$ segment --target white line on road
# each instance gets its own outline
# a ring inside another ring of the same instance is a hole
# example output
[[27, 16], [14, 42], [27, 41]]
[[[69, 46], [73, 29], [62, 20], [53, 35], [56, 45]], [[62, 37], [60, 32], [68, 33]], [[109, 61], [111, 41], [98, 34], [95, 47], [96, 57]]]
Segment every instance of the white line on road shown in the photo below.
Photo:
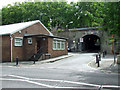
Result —
[[26, 77], [14, 75], [9, 75], [9, 76], [18, 78], [25, 79], [26, 82], [31, 83], [38, 85], [47, 87], [52, 88], [54, 88], [54, 86], [49, 85], [36, 82], [32, 81], [29, 80], [31, 79]]
[[106, 87], [113, 88], [120, 88], [120, 86], [108, 85], [102, 85], [102, 87]]
[[[21, 76], [15, 75], [7, 75], [9, 76], [18, 78], [25, 79], [25, 81], [31, 83], [39, 85], [44, 86], [51, 88], [54, 88], [52, 87], [56, 88], [55, 87], [58, 88], [57, 86], [53, 86], [40, 83], [31, 81], [30, 80], [42, 81], [46, 81], [57, 82], [69, 83], [74, 84], [84, 85], [89, 86], [100, 87], [101, 85], [91, 84], [79, 82], [70, 81], [64, 80], [60, 80], [46, 79], [41, 79], [33, 78], [29, 78]], [[107, 87], [120, 88], [120, 86], [112, 85], [102, 85], [102, 88], [103, 87]], [[66, 88], [67, 88], [67, 87], [66, 86]], [[69, 87], [68, 86], [68, 88], [69, 88]]]
[[30, 79], [25, 77], [14, 75], [7, 75], [9, 76], [19, 78], [28, 80]]
[[4, 80], [8, 81], [6, 80], [13, 81], [22, 81], [30, 83], [41, 86], [44, 86], [50, 88], [54, 88], [54, 86], [49, 85], [36, 82], [28, 80], [20, 79], [12, 79], [0, 78], [0, 80]]
[[0, 78], [0, 80], [11, 81], [22, 81], [34, 84], [41, 86], [43, 86], [51, 88], [81, 88], [79, 87], [65, 87], [53, 86], [48, 85], [39, 83], [37, 82], [27, 80], [19, 79], [12, 79]]
[[49, 85], [36, 82], [28, 80], [26, 82], [35, 84], [40, 86], [44, 86], [50, 88], [54, 88], [54, 86]]

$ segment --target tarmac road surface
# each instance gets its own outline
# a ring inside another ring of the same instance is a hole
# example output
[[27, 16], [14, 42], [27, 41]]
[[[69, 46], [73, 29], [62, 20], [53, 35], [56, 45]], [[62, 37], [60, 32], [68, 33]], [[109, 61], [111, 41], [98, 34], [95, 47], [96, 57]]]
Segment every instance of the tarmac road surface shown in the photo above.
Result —
[[2, 88], [67, 88], [87, 89], [95, 89], [102, 88], [106, 89], [108, 88], [112, 89], [112, 88], [116, 89], [120, 88], [118, 86], [118, 78], [119, 74], [115, 73], [111, 73], [103, 72], [97, 69], [92, 68], [89, 66], [88, 65], [89, 62], [94, 59], [93, 55], [96, 53], [85, 53], [81, 54], [77, 53], [78, 54], [75, 54], [71, 57], [59, 60], [59, 61], [52, 62], [40, 64], [30, 65], [11, 66], [4, 66], [4, 65], [0, 68], [2, 68], [2, 74], [0, 78], [0, 81], [2, 81]]

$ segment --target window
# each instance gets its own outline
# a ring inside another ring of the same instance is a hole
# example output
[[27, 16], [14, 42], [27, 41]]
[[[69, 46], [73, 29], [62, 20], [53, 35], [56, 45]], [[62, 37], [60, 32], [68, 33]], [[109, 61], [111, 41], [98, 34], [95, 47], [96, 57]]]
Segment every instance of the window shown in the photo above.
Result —
[[57, 43], [56, 42], [58, 41], [54, 40], [53, 41], [53, 49], [56, 49], [56, 45]]
[[23, 44], [23, 37], [16, 37], [15, 40], [15, 46], [22, 46]]
[[61, 46], [61, 42], [57, 40], [57, 49], [61, 50], [59, 49], [61, 49], [60, 44]]
[[28, 38], [28, 44], [32, 44], [32, 38]]
[[65, 47], [65, 42], [62, 41], [61, 44], [61, 49], [63, 49], [64, 51]]
[[53, 41], [53, 50], [64, 50], [65, 48], [65, 40], [63, 39], [58, 39], [54, 38]]

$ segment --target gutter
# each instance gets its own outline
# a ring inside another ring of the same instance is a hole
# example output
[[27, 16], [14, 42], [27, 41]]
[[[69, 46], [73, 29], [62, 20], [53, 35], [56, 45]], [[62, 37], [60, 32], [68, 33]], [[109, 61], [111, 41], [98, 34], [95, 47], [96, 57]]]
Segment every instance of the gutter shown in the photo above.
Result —
[[12, 46], [13, 44], [12, 43], [13, 39], [11, 35], [10, 35], [11, 47], [11, 62], [13, 62], [12, 55]]

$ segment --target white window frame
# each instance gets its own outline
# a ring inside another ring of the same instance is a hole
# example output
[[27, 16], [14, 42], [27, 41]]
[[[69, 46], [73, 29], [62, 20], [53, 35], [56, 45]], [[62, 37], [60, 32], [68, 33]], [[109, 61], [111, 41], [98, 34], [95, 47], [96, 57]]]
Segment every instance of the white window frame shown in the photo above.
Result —
[[53, 40], [53, 50], [56, 50], [57, 46], [56, 43], [57, 45], [57, 41], [55, 40]]
[[[53, 50], [65, 50], [65, 41], [67, 40], [54, 38], [53, 41]], [[58, 42], [60, 44], [60, 48], [58, 48]], [[63, 48], [62, 46], [63, 43]], [[57, 46], [54, 46], [55, 45]]]
[[32, 38], [28, 38], [28, 44], [32, 44]]
[[[65, 42], [63, 40], [61, 43], [61, 49], [64, 50], [65, 48]], [[63, 44], [63, 48], [62, 46]]]
[[[23, 37], [15, 37], [14, 45], [17, 46], [23, 46]], [[18, 43], [20, 44], [17, 44]]]

